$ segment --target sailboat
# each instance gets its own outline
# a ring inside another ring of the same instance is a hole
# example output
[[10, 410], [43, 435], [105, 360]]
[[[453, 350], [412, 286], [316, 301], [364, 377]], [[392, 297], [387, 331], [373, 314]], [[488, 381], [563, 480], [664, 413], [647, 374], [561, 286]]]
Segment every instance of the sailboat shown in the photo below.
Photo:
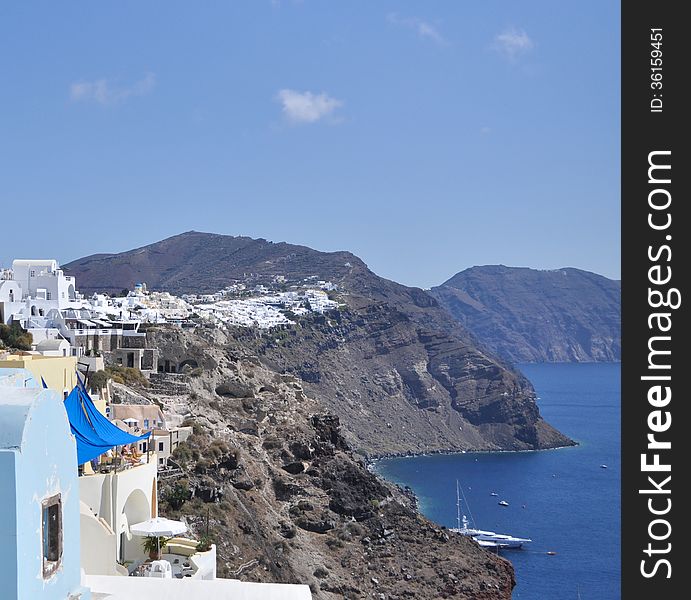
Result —
[[491, 531], [477, 529], [469, 527], [469, 522], [465, 514], [462, 514], [461, 507], [461, 493], [470, 514], [470, 508], [457, 479], [456, 483], [457, 501], [457, 528], [449, 528], [450, 531], [471, 537], [482, 547], [501, 549], [516, 549], [521, 548], [523, 544], [531, 542], [531, 539], [517, 537], [506, 534], [501, 534]]

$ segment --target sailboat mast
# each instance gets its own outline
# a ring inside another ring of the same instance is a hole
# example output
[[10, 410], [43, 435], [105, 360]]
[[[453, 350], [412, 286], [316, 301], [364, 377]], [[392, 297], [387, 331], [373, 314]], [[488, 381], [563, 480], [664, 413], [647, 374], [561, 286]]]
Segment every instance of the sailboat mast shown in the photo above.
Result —
[[460, 531], [461, 528], [461, 510], [460, 503], [459, 482], [457, 478], [456, 482], [457, 500], [457, 526]]

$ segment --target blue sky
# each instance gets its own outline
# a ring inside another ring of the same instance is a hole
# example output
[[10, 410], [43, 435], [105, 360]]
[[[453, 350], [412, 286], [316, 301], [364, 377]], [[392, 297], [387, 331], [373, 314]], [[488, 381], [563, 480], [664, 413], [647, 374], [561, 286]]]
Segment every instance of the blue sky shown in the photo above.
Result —
[[379, 1], [256, 0], [243, 2], [7, 2], [0, 4], [0, 221], [0, 264], [8, 265], [14, 257], [54, 257], [63, 262], [92, 253], [125, 251], [190, 229], [305, 244], [320, 250], [352, 250], [378, 273], [409, 285], [431, 286], [472, 265], [498, 263], [539, 268], [577, 267], [620, 278], [619, 2], [597, 0], [573, 2], [531, 1]]

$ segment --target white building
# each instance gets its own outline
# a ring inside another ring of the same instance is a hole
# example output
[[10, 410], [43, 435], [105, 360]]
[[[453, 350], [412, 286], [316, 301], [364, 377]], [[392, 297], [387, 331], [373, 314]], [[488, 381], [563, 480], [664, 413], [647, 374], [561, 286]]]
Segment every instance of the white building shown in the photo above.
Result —
[[59, 308], [67, 306], [69, 302], [77, 299], [74, 277], [66, 276], [59, 267], [57, 261], [53, 259], [43, 259], [41, 260], [14, 260], [12, 264], [12, 270], [14, 274], [14, 279], [21, 287], [24, 298], [33, 298], [38, 300], [57, 301]]
[[63, 338], [54, 338], [52, 339], [46, 339], [34, 344], [35, 351], [45, 356], [68, 356], [71, 354], [70, 343]]
[[30, 327], [32, 318], [44, 317], [50, 310], [59, 309], [80, 305], [81, 297], [75, 289], [75, 281], [73, 277], [64, 275], [55, 259], [18, 259], [13, 261], [11, 269], [2, 271], [0, 283], [0, 314], [3, 322], [18, 321], [26, 328]]

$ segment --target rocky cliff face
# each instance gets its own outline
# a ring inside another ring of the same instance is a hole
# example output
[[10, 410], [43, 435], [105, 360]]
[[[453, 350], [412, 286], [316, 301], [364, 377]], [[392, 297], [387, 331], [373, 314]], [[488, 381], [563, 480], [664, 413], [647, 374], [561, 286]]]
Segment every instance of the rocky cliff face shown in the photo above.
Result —
[[432, 295], [491, 352], [513, 362], [564, 362], [619, 361], [621, 357], [620, 283], [592, 273], [572, 268], [547, 271], [499, 266], [472, 267], [457, 274], [442, 285], [431, 290]]
[[341, 434], [339, 419], [317, 400], [310, 397], [297, 377], [272, 371], [219, 330], [163, 328], [150, 333], [152, 340], [170, 360], [183, 353], [198, 364], [193, 375], [162, 375], [137, 394], [161, 405], [169, 421], [183, 420], [194, 426], [194, 435], [174, 453], [180, 469], [160, 479], [161, 512], [173, 518], [185, 518], [196, 536], [208, 531], [217, 548], [219, 576], [255, 581], [297, 582], [310, 584], [315, 600], [367, 598], [404, 599], [455, 598], [469, 600], [510, 600], [514, 581], [511, 563], [480, 548], [475, 542], [441, 528], [418, 514], [409, 495], [371, 474]]
[[[298, 284], [311, 275], [337, 283], [343, 309], [300, 319], [296, 326], [280, 332], [237, 328], [226, 343], [233, 353], [249, 349], [269, 368], [298, 376], [308, 392], [341, 420], [344, 435], [355, 450], [367, 455], [454, 450], [531, 449], [558, 446], [572, 443], [540, 418], [533, 389], [523, 376], [478, 347], [470, 335], [426, 292], [377, 277], [360, 259], [347, 252], [323, 253], [301, 246], [191, 232], [125, 254], [88, 257], [65, 266], [82, 290], [118, 290], [144, 280], [149, 288], [192, 293], [216, 291], [236, 279], [261, 283], [278, 275]], [[185, 361], [184, 349], [171, 349], [173, 360]]]

